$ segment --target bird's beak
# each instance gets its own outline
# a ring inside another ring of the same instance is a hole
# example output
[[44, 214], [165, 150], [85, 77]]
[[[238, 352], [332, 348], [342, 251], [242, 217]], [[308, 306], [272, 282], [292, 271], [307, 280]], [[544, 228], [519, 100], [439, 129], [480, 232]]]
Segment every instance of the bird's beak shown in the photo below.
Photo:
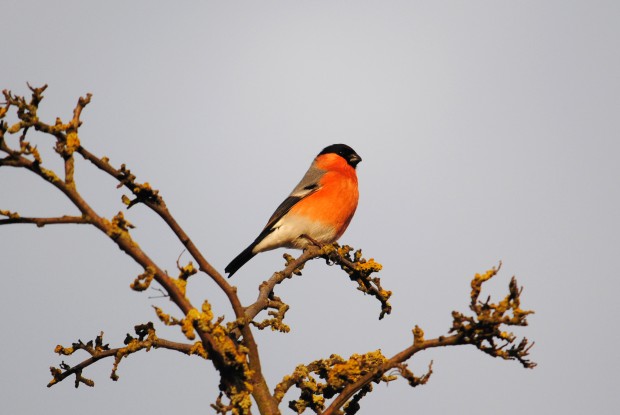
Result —
[[362, 161], [362, 158], [358, 155], [356, 154], [352, 154], [354, 155], [351, 155], [348, 161], [349, 161], [349, 164], [355, 168], [356, 167], [358, 163]]

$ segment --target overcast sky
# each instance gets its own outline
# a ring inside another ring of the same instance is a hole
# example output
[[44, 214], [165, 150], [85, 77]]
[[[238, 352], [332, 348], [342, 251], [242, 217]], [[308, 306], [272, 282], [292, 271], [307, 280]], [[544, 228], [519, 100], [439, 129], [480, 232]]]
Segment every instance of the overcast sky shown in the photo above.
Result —
[[[468, 346], [419, 353], [409, 364], [418, 374], [434, 359], [434, 374], [427, 385], [412, 390], [403, 380], [379, 387], [362, 401], [361, 415], [414, 411], [426, 414], [614, 413], [620, 403], [617, 375], [620, 314], [618, 264], [620, 241], [620, 3], [616, 1], [260, 1], [106, 2], [1, 0], [2, 36], [0, 43], [0, 88], [27, 95], [26, 81], [34, 85], [50, 84], [39, 113], [43, 120], [69, 119], [78, 96], [91, 92], [94, 98], [82, 115], [81, 143], [117, 166], [125, 162], [138, 177], [160, 190], [173, 214], [212, 263], [220, 270], [255, 238], [275, 208], [299, 180], [314, 157], [324, 146], [343, 141], [364, 158], [358, 169], [361, 196], [357, 214], [341, 241], [359, 248], [383, 264], [382, 282], [393, 293], [393, 314], [378, 321], [379, 303], [359, 293], [342, 272], [319, 261], [307, 265], [304, 274], [279, 287], [276, 293], [292, 306], [287, 318], [291, 334], [259, 333], [263, 365], [272, 387], [298, 364], [337, 353], [343, 356], [380, 349], [389, 356], [411, 344], [411, 329], [416, 323], [432, 338], [448, 332], [452, 309], [466, 310], [471, 276], [503, 261], [502, 271], [487, 292], [502, 296], [512, 274], [525, 286], [522, 306], [536, 310], [528, 327], [517, 332], [536, 342], [531, 357], [540, 364], [534, 371], [483, 354]], [[60, 358], [52, 352], [56, 345], [92, 339], [102, 330], [111, 346], [119, 346], [135, 324], [156, 320], [151, 304], [176, 312], [168, 301], [129, 290], [129, 283], [142, 271], [98, 231], [84, 226], [0, 226], [0, 260], [2, 272], [0, 366], [0, 412], [7, 414], [64, 413], [210, 413], [206, 406], [217, 397], [217, 376], [210, 363], [161, 350], [132, 356], [120, 365], [118, 383], [109, 379], [112, 361], [101, 361], [84, 372], [97, 386], [75, 390], [70, 379], [48, 390], [49, 366], [78, 362], [84, 355]], [[77, 213], [54, 188], [27, 172], [3, 167], [0, 171], [0, 207], [35, 217]], [[138, 242], [162, 267], [172, 272], [182, 248], [163, 225], [141, 205], [126, 213]], [[77, 164], [77, 186], [100, 213], [110, 217], [123, 208], [114, 182], [83, 162]], [[255, 299], [258, 284], [283, 265], [282, 249], [257, 256], [233, 277], [244, 303]], [[203, 274], [190, 280], [190, 298], [198, 304], [209, 297], [218, 315], [232, 316], [227, 304]], [[176, 329], [160, 327], [160, 337], [182, 340]], [[49, 137], [32, 138], [42, 150], [51, 146]], [[44, 164], [58, 167], [50, 151]]]

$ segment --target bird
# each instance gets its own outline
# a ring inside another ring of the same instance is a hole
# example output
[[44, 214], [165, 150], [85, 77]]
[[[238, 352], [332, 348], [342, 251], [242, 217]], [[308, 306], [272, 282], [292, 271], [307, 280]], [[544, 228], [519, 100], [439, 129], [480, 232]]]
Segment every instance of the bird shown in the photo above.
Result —
[[286, 199], [279, 205], [255, 240], [226, 266], [225, 271], [229, 278], [258, 253], [282, 247], [287, 248], [305, 249], [310, 244], [320, 245], [337, 241], [346, 230], [357, 208], [359, 196], [356, 166], [363, 160], [350, 146], [343, 144], [334, 144], [324, 148], [314, 159], [304, 176]]

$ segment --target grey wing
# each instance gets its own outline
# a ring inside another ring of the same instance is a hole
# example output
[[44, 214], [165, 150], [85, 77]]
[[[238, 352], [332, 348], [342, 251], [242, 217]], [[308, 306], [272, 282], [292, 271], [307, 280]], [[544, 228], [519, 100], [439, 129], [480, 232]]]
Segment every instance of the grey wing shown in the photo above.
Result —
[[326, 171], [315, 167], [312, 165], [297, 186], [293, 190], [289, 196], [281, 203], [270, 218], [261, 235], [266, 232], [270, 233], [273, 227], [297, 202], [320, 189], [320, 180]]

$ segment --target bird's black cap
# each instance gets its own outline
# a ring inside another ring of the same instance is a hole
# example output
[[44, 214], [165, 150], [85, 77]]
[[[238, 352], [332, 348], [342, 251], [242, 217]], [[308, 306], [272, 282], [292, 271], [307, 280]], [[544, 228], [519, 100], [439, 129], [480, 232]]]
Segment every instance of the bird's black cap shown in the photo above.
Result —
[[348, 164], [355, 168], [356, 166], [362, 159], [352, 148], [347, 145], [343, 144], [333, 144], [323, 149], [318, 155], [319, 156], [325, 154], [336, 154], [342, 157], [346, 160]]

